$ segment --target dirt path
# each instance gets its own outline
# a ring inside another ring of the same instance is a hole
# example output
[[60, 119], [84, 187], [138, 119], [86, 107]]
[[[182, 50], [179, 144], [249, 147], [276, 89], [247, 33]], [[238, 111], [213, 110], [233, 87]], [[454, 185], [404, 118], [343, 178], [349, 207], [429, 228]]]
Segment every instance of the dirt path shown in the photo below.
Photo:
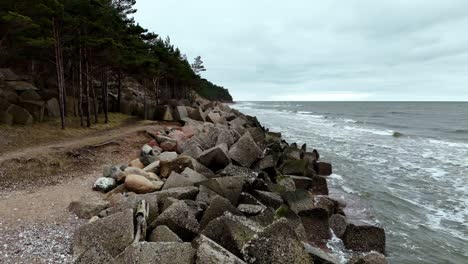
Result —
[[[151, 139], [146, 130], [158, 130], [165, 126], [175, 124], [147, 122], [100, 132], [86, 137], [61, 142], [57, 142], [21, 149], [13, 152], [1, 153], [0, 161], [0, 263], [68, 263], [72, 261], [71, 241], [74, 230], [84, 222], [68, 212], [67, 208], [71, 201], [77, 200], [82, 196], [102, 195], [91, 190], [93, 182], [101, 175], [103, 164], [121, 164], [137, 157], [141, 146]], [[47, 166], [52, 164], [52, 168]]]

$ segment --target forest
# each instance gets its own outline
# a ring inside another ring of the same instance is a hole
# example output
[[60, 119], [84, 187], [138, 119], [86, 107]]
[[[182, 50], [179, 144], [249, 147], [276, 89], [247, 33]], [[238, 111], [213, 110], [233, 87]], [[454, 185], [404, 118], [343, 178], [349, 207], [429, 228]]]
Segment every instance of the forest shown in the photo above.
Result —
[[[171, 43], [170, 37], [163, 37], [142, 27], [133, 19], [135, 0], [1, 0], [0, 5], [0, 67], [13, 67], [25, 71], [43, 86], [56, 89], [61, 111], [62, 127], [64, 118], [67, 98], [71, 96], [77, 100], [77, 111], [81, 119], [81, 124], [89, 127], [92, 122], [92, 114], [97, 115], [99, 109], [104, 113], [106, 123], [108, 110], [120, 111], [122, 96], [121, 88], [124, 77], [129, 76], [137, 80], [144, 88], [145, 97], [151, 98], [154, 104], [161, 104], [170, 99], [189, 99], [192, 89], [208, 99], [231, 102], [232, 98], [227, 89], [213, 84], [207, 80], [200, 77], [200, 73], [205, 70], [201, 57], [197, 57], [192, 65], [178, 47]], [[116, 110], [109, 107], [109, 88], [111, 82], [116, 88]], [[52, 75], [54, 82], [50, 81]]]

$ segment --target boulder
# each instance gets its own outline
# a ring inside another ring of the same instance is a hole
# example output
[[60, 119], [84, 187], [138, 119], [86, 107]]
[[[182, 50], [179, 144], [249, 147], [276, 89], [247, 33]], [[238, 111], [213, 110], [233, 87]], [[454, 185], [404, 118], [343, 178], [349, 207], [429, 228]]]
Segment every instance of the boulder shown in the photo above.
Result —
[[174, 118], [170, 106], [156, 106], [155, 108], [155, 112], [154, 116], [156, 120], [167, 121], [174, 121]]
[[134, 238], [133, 210], [126, 210], [126, 211], [114, 214], [110, 216], [80, 226], [73, 236], [73, 253], [75, 257], [80, 255], [93, 243], [100, 243], [105, 250], [113, 257], [117, 256], [120, 253], [128, 246], [131, 244]]
[[261, 205], [245, 204], [239, 204], [239, 206], [237, 208], [240, 212], [246, 216], [252, 216], [257, 215], [263, 212], [263, 209], [264, 211], [266, 207]]
[[242, 213], [235, 207], [230, 203], [230, 201], [218, 195], [214, 197], [208, 207], [204, 213], [202, 218], [200, 222], [200, 227], [203, 229], [208, 223], [214, 219], [223, 215], [226, 211], [229, 212], [234, 215], [242, 215]]
[[4, 81], [19, 81], [22, 79], [16, 75], [10, 68], [0, 68], [0, 75]]
[[160, 181], [152, 181], [143, 176], [134, 174], [131, 174], [126, 176], [124, 185], [128, 190], [136, 193], [139, 194], [149, 193], [154, 192], [160, 189], [163, 185], [164, 184]]
[[197, 107], [198, 108], [191, 109], [188, 113], [189, 118], [190, 118], [194, 120], [205, 122], [206, 120], [205, 114], [201, 108]]
[[262, 227], [258, 224], [242, 216], [235, 216], [228, 212], [227, 212], [222, 216], [217, 218], [209, 222], [207, 226], [203, 229], [201, 233], [238, 257], [243, 258], [241, 251], [245, 244], [259, 232], [262, 230]]
[[328, 213], [325, 209], [321, 208], [314, 208], [309, 210], [305, 210], [298, 213], [301, 219], [302, 223], [305, 228], [306, 233], [308, 241], [316, 243], [321, 243], [331, 238], [331, 236], [328, 218]]
[[189, 168], [186, 168], [181, 175], [173, 171], [168, 178], [165, 183], [163, 187], [163, 189], [175, 188], [177, 187], [192, 186], [196, 184], [197, 183], [207, 180], [208, 179], [204, 176], [196, 172]]
[[100, 243], [96, 242], [94, 242], [87, 247], [84, 252], [80, 254], [76, 260], [75, 259], [74, 264], [83, 264], [96, 263], [109, 264], [113, 264], [115, 263], [113, 258], [109, 253]]
[[38, 101], [42, 100], [41, 96], [34, 90], [25, 90], [27, 91], [23, 91], [19, 96], [19, 99], [22, 101]]
[[200, 235], [197, 239], [193, 241], [193, 243], [197, 249], [196, 257], [195, 262], [197, 264], [216, 264], [220, 263], [225, 264], [245, 264], [245, 262], [215, 242], [204, 235]]
[[362, 223], [353, 222], [348, 224], [342, 238], [344, 244], [346, 248], [358, 252], [366, 252], [375, 251], [380, 253], [385, 254], [385, 232], [383, 228]]
[[155, 162], [151, 163], [144, 168], [143, 171], [146, 172], [152, 172], [154, 173], [159, 169], [160, 165], [160, 160], [156, 160]]
[[4, 111], [1, 111], [0, 109], [0, 124], [12, 125], [13, 123], [13, 116], [8, 113]]
[[348, 264], [386, 264], [388, 263], [384, 255], [381, 254], [376, 252], [372, 252], [363, 256], [362, 255], [354, 256], [349, 260]]
[[182, 173], [186, 168], [190, 168], [193, 169], [194, 165], [191, 158], [187, 156], [183, 155], [182, 155], [171, 161], [167, 162], [168, 161], [161, 161], [160, 164], [160, 176], [164, 178], [167, 178], [173, 172], [178, 173]]
[[135, 159], [131, 161], [129, 165], [131, 167], [140, 168], [138, 169], [143, 169], [145, 166], [141, 161], [140, 159]]
[[249, 133], [245, 133], [237, 142], [233, 144], [229, 150], [228, 154], [231, 159], [236, 162], [245, 167], [249, 167], [256, 161], [262, 157], [262, 152], [253, 139]]
[[112, 165], [110, 166], [104, 166], [103, 171], [103, 177], [112, 178], [116, 180], [118, 180], [120, 175], [124, 172], [121, 170], [121, 166]]
[[188, 115], [187, 108], [184, 106], [176, 106], [174, 110], [174, 116], [177, 121], [181, 121], [188, 117]]
[[229, 125], [233, 127], [243, 127], [246, 123], [247, 122], [244, 116], [240, 116], [238, 117], [233, 120], [229, 122]]
[[101, 177], [96, 180], [93, 186], [93, 189], [97, 191], [106, 192], [108, 192], [115, 188], [117, 185], [117, 181], [114, 179], [113, 178]]
[[6, 81], [6, 86], [17, 91], [35, 90], [38, 90], [38, 88], [31, 84], [27, 82], [23, 81]]
[[183, 242], [175, 233], [166, 226], [165, 225], [161, 225], [159, 226], [158, 226], [152, 231], [148, 241], [151, 242]]
[[214, 147], [216, 144], [218, 136], [220, 131], [217, 129], [212, 127], [208, 127], [203, 130], [195, 135], [192, 139], [194, 141], [198, 143], [203, 150], [205, 150]]
[[179, 200], [183, 200], [187, 199], [190, 200], [194, 200], [197, 196], [199, 190], [197, 187], [191, 186], [188, 186], [184, 187], [180, 187], [168, 189], [160, 191], [154, 193], [158, 198], [158, 202], [161, 208], [168, 198], [174, 198]]
[[221, 176], [244, 176], [246, 179], [247, 183], [251, 184], [257, 179], [258, 173], [248, 168], [243, 167], [232, 164], [230, 164], [218, 173]]
[[158, 264], [191, 264], [195, 255], [195, 251], [192, 247], [190, 243], [170, 242], [144, 242], [146, 241], [133, 244], [130, 246], [118, 257], [119, 263], [132, 264], [147, 264], [151, 263]]
[[307, 243], [303, 243], [304, 247], [308, 254], [312, 257], [313, 261], [314, 264], [338, 264], [341, 263], [334, 258], [334, 257], [327, 253], [323, 250], [317, 247], [311, 245]]
[[223, 144], [216, 146], [206, 150], [203, 152], [201, 154], [197, 159], [200, 163], [207, 167], [211, 170], [216, 172], [217, 171], [222, 169], [226, 167], [231, 161], [228, 155], [227, 154], [227, 146], [226, 144]]
[[176, 152], [162, 152], [157, 158], [159, 161], [164, 162], [171, 162], [175, 160], [178, 156]]
[[308, 165], [307, 161], [303, 160], [299, 160], [292, 159], [284, 161], [281, 167], [281, 171], [283, 175], [292, 175], [301, 176], [305, 175]]
[[114, 197], [110, 200], [111, 206], [105, 210], [100, 212], [97, 216], [104, 217], [117, 213], [125, 211], [131, 209], [136, 212], [141, 201], [145, 200], [148, 205], [149, 210], [147, 222], [150, 223], [155, 220], [159, 213], [159, 204], [158, 206], [159, 197], [155, 193], [143, 194], [128, 193], [127, 195], [121, 195]]
[[[6, 111], [10, 105], [10, 103], [5, 99], [0, 97], [0, 111]], [[1, 93], [1, 89], [0, 92], [0, 96], [2, 95]]]
[[283, 177], [277, 177], [277, 184], [278, 192], [282, 193], [285, 192], [295, 191], [296, 189], [295, 183], [293, 179], [291, 177], [285, 176], [281, 176]]
[[263, 204], [267, 206], [271, 207], [275, 209], [279, 208], [283, 203], [283, 199], [282, 199], [280, 194], [264, 191], [256, 190], [251, 194]]
[[219, 196], [218, 194], [207, 187], [202, 185], [200, 185], [199, 188], [199, 192], [196, 198], [196, 201], [202, 203], [206, 205], [209, 205], [213, 199], [217, 196]]
[[56, 98], [52, 98], [46, 102], [46, 106], [47, 112], [49, 117], [60, 117], [60, 108], [58, 100]]
[[189, 156], [196, 159], [203, 153], [203, 151], [200, 146], [196, 141], [191, 140], [187, 142], [181, 147], [182, 152], [180, 153], [183, 155]]
[[266, 155], [264, 158], [259, 161], [258, 165], [258, 169], [261, 170], [266, 170], [271, 169], [276, 167], [277, 160], [272, 156], [274, 155]]
[[330, 163], [322, 162], [317, 162], [316, 165], [317, 174], [321, 176], [328, 176], [332, 174], [332, 165]]
[[45, 102], [41, 101], [22, 101], [22, 106], [33, 116], [34, 120], [39, 121], [37, 122], [42, 122], [44, 118], [45, 106]]
[[197, 236], [199, 229], [199, 224], [196, 218], [194, 213], [184, 201], [178, 201], [173, 203], [159, 215], [153, 223], [151, 223], [150, 228], [151, 229], [161, 225], [165, 225], [166, 226], [176, 233], [179, 237], [185, 241], [190, 241]]
[[228, 148], [229, 148], [235, 143], [234, 138], [230, 132], [226, 129], [222, 129], [218, 135], [216, 145], [219, 145], [223, 143], [227, 144]]
[[221, 115], [218, 113], [213, 112], [209, 112], [206, 117], [206, 121], [209, 122], [216, 124], [217, 123], [221, 123], [222, 121]]
[[76, 215], [80, 218], [87, 219], [89, 219], [96, 215], [103, 210], [109, 207], [110, 203], [108, 202], [93, 196], [91, 197], [83, 196], [85, 197], [81, 197], [78, 201], [72, 201], [68, 207], [68, 210]]
[[300, 212], [310, 210], [316, 208], [314, 199], [313, 195], [309, 192], [305, 190], [301, 189], [297, 189], [299, 190], [288, 192], [283, 193], [281, 197], [282, 197], [286, 205], [288, 205], [291, 210], [296, 214], [299, 214]]
[[249, 127], [251, 128], [247, 128], [248, 133], [249, 132], [253, 139], [256, 143], [256, 144], [260, 146], [264, 144], [265, 136], [265, 132], [259, 127]]
[[345, 216], [338, 214], [334, 214], [329, 218], [330, 227], [334, 233], [338, 238], [342, 238], [346, 229], [347, 225], [347, 221]]
[[218, 194], [228, 199], [233, 205], [237, 205], [239, 197], [242, 191], [246, 180], [244, 176], [233, 176], [229, 177], [213, 178], [199, 183], [207, 187]]
[[294, 181], [297, 190], [298, 189], [302, 189], [307, 190], [312, 187], [313, 183], [314, 183], [313, 180], [308, 177], [302, 176], [288, 176]]
[[33, 122], [33, 116], [25, 109], [16, 105], [10, 105], [6, 112], [13, 117], [13, 122], [14, 124], [27, 125], [31, 125]]
[[310, 255], [305, 250], [303, 245], [299, 240], [292, 229], [289, 226], [286, 219], [282, 218], [269, 226], [260, 232], [245, 245], [242, 251], [244, 259], [249, 263], [273, 263], [282, 264], [286, 263], [297, 264], [305, 264], [314, 263]]
[[312, 193], [316, 195], [328, 195], [329, 192], [326, 179], [324, 177], [315, 175], [306, 176], [312, 180], [312, 183], [308, 190]]

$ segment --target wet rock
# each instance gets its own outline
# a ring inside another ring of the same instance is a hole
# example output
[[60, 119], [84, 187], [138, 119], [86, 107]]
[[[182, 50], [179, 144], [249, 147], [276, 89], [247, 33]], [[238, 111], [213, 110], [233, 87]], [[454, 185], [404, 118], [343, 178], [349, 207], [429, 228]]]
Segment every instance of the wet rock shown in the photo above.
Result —
[[243, 187], [245, 183], [245, 176], [232, 176], [228, 177], [214, 178], [204, 181], [199, 184], [207, 187], [218, 194], [228, 199], [233, 205], [237, 205], [239, 197], [242, 191]]
[[279, 208], [283, 203], [283, 199], [282, 199], [280, 194], [274, 193], [273, 192], [261, 191], [257, 190], [252, 193], [254, 197], [258, 199], [261, 203], [267, 206], [271, 207], [275, 209]]
[[348, 264], [386, 264], [388, 263], [384, 255], [374, 252], [361, 256], [354, 256], [349, 260]]
[[342, 238], [344, 244], [346, 248], [354, 251], [361, 252], [365, 252], [376, 251], [385, 254], [385, 232], [383, 228], [362, 223], [349, 223], [347, 226]]
[[241, 258], [243, 257], [241, 251], [245, 244], [256, 234], [261, 231], [261, 226], [258, 224], [242, 216], [235, 216], [228, 212], [227, 211], [224, 215], [213, 220], [203, 229], [202, 234], [209, 238], [235, 255]]
[[316, 164], [317, 174], [321, 176], [328, 176], [332, 174], [332, 165], [330, 163], [322, 162], [317, 162]]
[[236, 208], [226, 199], [218, 195], [214, 197], [208, 207], [204, 213], [202, 218], [200, 222], [200, 226], [202, 229], [211, 221], [216, 218], [221, 216], [227, 211], [233, 214], [234, 215], [242, 215], [242, 213]]
[[191, 241], [198, 233], [199, 228], [199, 224], [196, 218], [194, 213], [188, 206], [185, 202], [180, 201], [173, 203], [157, 217], [155, 221], [151, 224], [150, 229], [155, 228], [161, 225], [165, 225], [178, 235], [179, 237], [185, 241]]
[[314, 264], [339, 264], [340, 262], [338, 261], [332, 256], [321, 249], [317, 247], [311, 245], [307, 243], [303, 243], [304, 247], [307, 252], [312, 257], [313, 261]]
[[331, 216], [329, 220], [330, 224], [330, 228], [332, 229], [334, 233], [337, 237], [342, 238], [346, 229], [347, 225], [346, 217], [342, 215], [338, 214], [335, 214]]
[[313, 180], [308, 177], [302, 176], [290, 176], [290, 177], [294, 182], [297, 189], [301, 189], [308, 190], [313, 184]]
[[253, 139], [250, 133], [245, 133], [238, 141], [231, 146], [228, 153], [229, 157], [234, 161], [245, 167], [249, 167], [256, 161], [262, 157], [262, 152]]
[[313, 208], [313, 209], [301, 211], [297, 214], [300, 216], [301, 220], [306, 232], [308, 241], [317, 243], [321, 243], [327, 240], [331, 237], [328, 218], [328, 213], [325, 209], [321, 208]]
[[73, 239], [73, 252], [74, 256], [79, 256], [93, 243], [100, 243], [105, 250], [112, 256], [116, 256], [132, 243], [134, 236], [133, 214], [133, 210], [126, 210], [126, 211], [109, 216], [81, 226], [75, 233]]
[[76, 201], [72, 201], [68, 207], [68, 210], [76, 215], [80, 218], [87, 219], [89, 219], [96, 215], [103, 210], [109, 207], [110, 203], [99, 198], [95, 197], [89, 197], [85, 196], [80, 198], [80, 200]]
[[118, 258], [118, 263], [133, 264], [141, 263], [146, 264], [152, 263], [156, 264], [191, 264], [195, 255], [195, 251], [192, 247], [190, 243], [170, 242], [141, 242], [130, 245]]
[[244, 259], [249, 263], [276, 263], [280, 264], [287, 263], [301, 263], [306, 264], [313, 263], [313, 260], [305, 250], [302, 244], [287, 223], [287, 220], [283, 218], [273, 223], [255, 236], [243, 247], [242, 251]]
[[211, 170], [215, 172], [224, 168], [231, 162], [229, 157], [227, 154], [227, 146], [226, 144], [222, 144], [206, 150], [196, 159], [200, 162], [200, 163], [207, 167]]
[[327, 182], [325, 178], [321, 176], [313, 175], [309, 175], [311, 176], [307, 176], [312, 180], [312, 183], [309, 189], [310, 192], [316, 195], [328, 195], [329, 192]]
[[126, 176], [124, 186], [130, 191], [134, 192], [138, 194], [142, 194], [147, 193], [154, 192], [162, 188], [163, 183], [160, 181], [151, 181], [146, 178], [146, 177], [138, 175], [132, 174]]
[[308, 165], [307, 161], [303, 160], [285, 160], [281, 167], [281, 171], [283, 175], [291, 175], [302, 176], [304, 175]]
[[227, 264], [245, 264], [245, 262], [212, 240], [205, 236], [201, 234], [193, 243], [197, 249], [196, 257], [195, 262], [197, 264], [216, 264], [220, 263]]
[[111, 178], [101, 177], [96, 180], [93, 186], [93, 189], [97, 191], [106, 192], [108, 192], [115, 188], [117, 186], [117, 182], [115, 179]]
[[158, 226], [152, 231], [148, 241], [151, 242], [183, 242], [175, 233], [166, 226], [165, 225], [161, 225], [159, 226]]

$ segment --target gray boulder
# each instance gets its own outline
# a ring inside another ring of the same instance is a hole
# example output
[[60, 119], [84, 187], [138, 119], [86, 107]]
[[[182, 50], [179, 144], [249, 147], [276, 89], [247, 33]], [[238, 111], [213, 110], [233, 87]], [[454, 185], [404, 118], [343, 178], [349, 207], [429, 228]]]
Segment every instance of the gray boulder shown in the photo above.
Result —
[[314, 199], [313, 195], [309, 192], [305, 190], [301, 189], [291, 192], [286, 192], [281, 195], [284, 201], [295, 214], [299, 214], [300, 212], [310, 210], [316, 208]]
[[205, 122], [206, 121], [206, 117], [202, 109], [198, 107], [197, 108], [191, 109], [188, 112], [188, 114], [189, 118], [193, 119], [193, 120]]
[[13, 123], [13, 116], [10, 114], [4, 111], [1, 111], [0, 109], [0, 124], [12, 125]]
[[187, 187], [182, 187], [172, 188], [160, 191], [154, 193], [158, 198], [158, 203], [160, 208], [165, 203], [168, 198], [174, 198], [180, 200], [188, 199], [190, 200], [194, 200], [198, 194], [199, 190], [197, 187], [191, 186], [185, 186]]
[[22, 101], [37, 101], [42, 100], [41, 96], [34, 90], [26, 90], [19, 95], [19, 99]]
[[227, 211], [233, 214], [234, 215], [241, 215], [243, 214], [226, 199], [218, 195], [218, 196], [214, 197], [208, 207], [205, 211], [202, 218], [200, 222], [200, 226], [202, 229], [211, 221], [216, 218], [221, 216]]
[[58, 100], [56, 98], [52, 98], [46, 102], [46, 106], [47, 112], [49, 117], [59, 117], [60, 115], [60, 108]]
[[228, 155], [227, 154], [227, 146], [226, 144], [222, 144], [217, 146], [216, 146], [206, 150], [202, 153], [201, 154], [197, 159], [200, 163], [207, 167], [211, 170], [215, 172], [224, 168], [228, 165], [231, 161]]
[[94, 190], [104, 192], [108, 192], [115, 188], [117, 186], [117, 182], [115, 179], [111, 178], [103, 177], [101, 177], [97, 179], [94, 184], [93, 187]]
[[292, 229], [289, 226], [286, 219], [282, 218], [266, 228], [244, 245], [242, 251], [244, 259], [249, 263], [273, 263], [282, 264], [286, 263], [297, 264], [305, 264], [314, 263], [311, 257], [305, 250], [303, 244], [299, 240]]
[[160, 225], [162, 226], [157, 226], [151, 233], [149, 237], [149, 241], [152, 242], [183, 242], [175, 233], [166, 226], [164, 225]]
[[349, 260], [348, 264], [386, 264], [388, 263], [384, 255], [381, 254], [376, 252], [373, 252], [368, 254], [362, 255], [354, 256]]
[[117, 213], [107, 217], [82, 225], [75, 233], [73, 239], [73, 252], [74, 256], [79, 256], [93, 243], [100, 243], [105, 250], [112, 256], [114, 257], [121, 253], [125, 248], [131, 244], [134, 238], [133, 210], [127, 210], [120, 213]]
[[155, 221], [150, 225], [150, 229], [156, 228], [157, 226], [164, 225], [168, 227], [178, 235], [182, 239], [185, 241], [191, 241], [198, 234], [199, 228], [199, 224], [195, 216], [194, 212], [190, 209], [186, 203], [182, 201], [178, 201], [173, 203], [157, 217]]
[[240, 212], [247, 216], [252, 216], [256, 215], [261, 214], [266, 207], [261, 205], [245, 204], [239, 204], [239, 206], [237, 208]]
[[345, 216], [339, 214], [335, 214], [331, 216], [329, 220], [330, 224], [330, 228], [332, 229], [334, 233], [337, 237], [342, 238], [346, 229], [347, 225], [347, 221]]
[[86, 196], [82, 197], [77, 201], [72, 201], [68, 207], [68, 210], [76, 215], [80, 218], [89, 219], [96, 215], [103, 210], [109, 207], [110, 203], [101, 199], [97, 197], [91, 196], [92, 197], [90, 197]]
[[163, 190], [172, 188], [188, 186], [192, 186], [207, 179], [206, 177], [196, 172], [189, 168], [186, 168], [182, 174], [179, 174], [173, 171], [168, 178], [165, 183], [163, 187]]
[[358, 252], [366, 252], [375, 251], [380, 253], [385, 254], [385, 243], [386, 245], [385, 236], [385, 232], [383, 228], [362, 223], [353, 222], [348, 224], [342, 238], [344, 244], [346, 248]]
[[308, 177], [302, 176], [288, 176], [294, 181], [297, 190], [298, 189], [302, 189], [307, 190], [312, 187], [313, 183], [314, 183], [313, 180]]
[[271, 192], [255, 190], [252, 194], [257, 199], [263, 204], [267, 206], [271, 207], [275, 209], [279, 208], [283, 203], [283, 200], [280, 194]]
[[249, 133], [245, 133], [238, 141], [231, 146], [228, 153], [229, 157], [234, 161], [245, 167], [249, 167], [256, 161], [261, 158], [262, 152], [253, 139]]
[[111, 206], [105, 210], [100, 212], [99, 215], [101, 217], [105, 217], [116, 213], [125, 211], [131, 208], [135, 213], [138, 206], [143, 199], [147, 202], [149, 208], [149, 212], [147, 222], [150, 223], [156, 219], [159, 214], [159, 210], [158, 197], [154, 193], [146, 194], [141, 194], [129, 193], [125, 196], [122, 196], [118, 199], [112, 199]]
[[262, 230], [262, 227], [258, 224], [242, 216], [235, 216], [228, 212], [227, 211], [224, 215], [213, 220], [203, 229], [201, 233], [214, 241], [238, 257], [243, 258], [241, 251], [245, 244], [259, 232]]
[[245, 264], [245, 262], [215, 242], [204, 235], [200, 235], [193, 243], [197, 249], [196, 257], [195, 262], [197, 264], [216, 264], [220, 263], [225, 264]]
[[292, 159], [288, 160], [285, 160], [280, 169], [283, 175], [292, 175], [301, 176], [305, 175], [306, 171], [308, 167], [308, 162], [305, 160], [301, 160]]
[[176, 106], [174, 110], [174, 116], [177, 121], [179, 121], [183, 120], [188, 117], [188, 115], [187, 108], [184, 106]]
[[96, 243], [91, 243], [88, 247], [74, 262], [74, 264], [85, 264], [94, 263], [109, 264], [113, 264], [115, 263], [113, 258], [107, 251], [100, 243], [94, 242]]
[[133, 264], [191, 264], [195, 255], [195, 251], [192, 247], [190, 243], [170, 242], [141, 242], [130, 245], [118, 258], [118, 263]]
[[331, 238], [331, 234], [329, 224], [328, 213], [325, 209], [321, 208], [314, 208], [309, 210], [305, 210], [298, 213], [301, 219], [303, 225], [305, 229], [308, 241], [317, 243], [321, 243]]
[[321, 249], [317, 247], [311, 245], [307, 243], [303, 243], [305, 249], [313, 259], [313, 263], [316, 264], [339, 264], [340, 262], [338, 261], [332, 256]]
[[246, 180], [244, 176], [231, 176], [229, 177], [213, 178], [206, 181], [201, 182], [200, 185], [203, 185], [207, 187], [218, 194], [228, 199], [233, 205], [237, 205], [239, 197], [241, 193]]

